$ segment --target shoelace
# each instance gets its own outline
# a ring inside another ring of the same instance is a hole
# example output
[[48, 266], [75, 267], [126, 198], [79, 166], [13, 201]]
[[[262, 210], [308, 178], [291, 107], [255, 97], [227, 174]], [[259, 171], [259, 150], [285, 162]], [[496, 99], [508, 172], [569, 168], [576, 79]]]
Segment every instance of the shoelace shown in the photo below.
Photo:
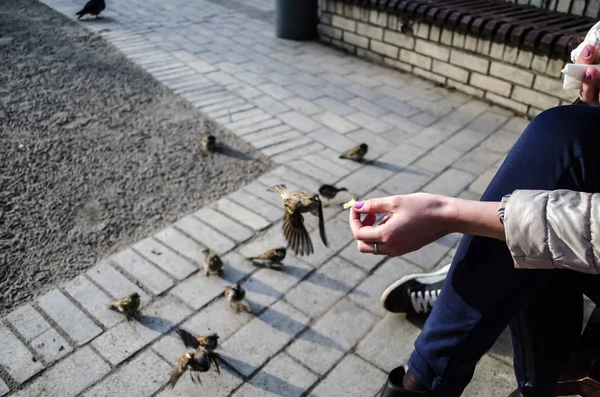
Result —
[[440, 290], [424, 291], [411, 292], [410, 296], [412, 304], [414, 309], [417, 314], [421, 313], [428, 313], [432, 309], [434, 304], [437, 300]]

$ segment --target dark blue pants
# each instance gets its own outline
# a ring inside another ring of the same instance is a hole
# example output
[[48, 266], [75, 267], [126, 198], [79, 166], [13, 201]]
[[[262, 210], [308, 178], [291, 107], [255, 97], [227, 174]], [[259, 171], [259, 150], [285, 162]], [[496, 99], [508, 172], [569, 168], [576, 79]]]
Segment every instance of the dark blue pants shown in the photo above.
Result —
[[[466, 235], [462, 239], [439, 297], [418, 339], [408, 365], [420, 381], [440, 396], [459, 396], [471, 379], [477, 362], [491, 347], [509, 324], [514, 348], [514, 364], [519, 387], [528, 396], [549, 396], [581, 332], [583, 311], [582, 294], [586, 294], [591, 300], [600, 304], [600, 276], [587, 275], [568, 270], [537, 270], [515, 269], [505, 242], [488, 238]], [[482, 197], [481, 201], [500, 201], [503, 196], [517, 189], [563, 189], [600, 193], [600, 108], [583, 105], [571, 105], [549, 109], [533, 119], [509, 154]]]

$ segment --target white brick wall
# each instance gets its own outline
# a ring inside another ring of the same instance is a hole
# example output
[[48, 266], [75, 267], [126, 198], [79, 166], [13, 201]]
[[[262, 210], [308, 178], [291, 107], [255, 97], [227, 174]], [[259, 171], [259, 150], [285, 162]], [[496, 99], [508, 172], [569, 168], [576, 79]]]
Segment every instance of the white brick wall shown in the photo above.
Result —
[[563, 90], [561, 72], [565, 62], [517, 49], [513, 47], [431, 25], [422, 21], [413, 23], [411, 32], [406, 33], [400, 32], [404, 22], [395, 15], [355, 5], [350, 6], [340, 1], [328, 0], [326, 9], [334, 14], [322, 13], [319, 30], [322, 40], [371, 61], [385, 64], [395, 69], [410, 72], [425, 79], [446, 85], [462, 92], [526, 115], [532, 116], [544, 109], [564, 103], [571, 103], [577, 96], [577, 92]]

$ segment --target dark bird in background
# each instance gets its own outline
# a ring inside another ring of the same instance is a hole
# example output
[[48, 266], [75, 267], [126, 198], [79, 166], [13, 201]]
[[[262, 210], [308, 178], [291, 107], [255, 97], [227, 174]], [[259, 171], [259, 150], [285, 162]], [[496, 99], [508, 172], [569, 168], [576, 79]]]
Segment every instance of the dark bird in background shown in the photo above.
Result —
[[344, 191], [348, 191], [348, 189], [343, 187], [339, 188], [336, 187], [332, 185], [327, 184], [323, 184], [319, 189], [319, 195], [327, 199], [327, 204], [324, 206], [328, 205], [330, 200], [332, 200], [336, 197], [339, 192]]
[[204, 256], [204, 260], [203, 264], [204, 272], [207, 277], [211, 275], [218, 275], [222, 273], [223, 263], [220, 257], [216, 254], [211, 251], [208, 248], [203, 250]]
[[250, 306], [244, 301], [246, 292], [238, 282], [233, 286], [229, 286], [225, 287], [224, 295], [226, 299], [229, 303], [230, 307], [234, 308], [238, 313], [240, 309], [251, 312]]
[[362, 163], [366, 154], [368, 150], [368, 146], [366, 143], [362, 143], [345, 152], [340, 155], [339, 158], [352, 160], [358, 162]]
[[320, 236], [325, 246], [328, 246], [325, 230], [322, 203], [318, 194], [314, 194], [289, 190], [283, 183], [269, 188], [267, 191], [277, 193], [283, 198], [284, 204], [284, 208], [283, 233], [290, 247], [295, 254], [300, 256], [314, 254], [314, 248], [309, 234], [304, 225], [304, 219], [303, 214], [309, 212], [319, 218], [319, 228]]
[[286, 255], [286, 248], [282, 247], [269, 250], [257, 257], [249, 257], [246, 259], [256, 265], [264, 265], [268, 267], [279, 268], [283, 265], [282, 262]]
[[133, 318], [139, 314], [140, 298], [139, 293], [135, 292], [114, 302], [109, 303], [107, 306], [110, 309], [122, 313], [126, 316], [127, 321], [131, 321]]
[[105, 9], [105, 0], [89, 0], [85, 5], [82, 10], [76, 13], [79, 19], [88, 14], [94, 15], [98, 18], [100, 13]]
[[201, 144], [202, 150], [205, 152], [215, 152], [217, 149], [216, 138], [212, 135], [207, 135], [202, 137]]

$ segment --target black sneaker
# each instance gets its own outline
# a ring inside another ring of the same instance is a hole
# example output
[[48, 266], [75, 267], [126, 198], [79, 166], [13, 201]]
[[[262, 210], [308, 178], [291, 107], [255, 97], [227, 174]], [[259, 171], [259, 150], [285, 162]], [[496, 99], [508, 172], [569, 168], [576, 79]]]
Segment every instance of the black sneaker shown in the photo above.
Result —
[[431, 393], [411, 391], [404, 389], [402, 385], [405, 372], [404, 368], [401, 365], [390, 372], [386, 381], [379, 393], [379, 397], [429, 397]]
[[394, 313], [405, 313], [426, 316], [431, 310], [440, 292], [443, 283], [450, 268], [450, 263], [442, 268], [431, 273], [415, 273], [404, 276], [387, 287], [383, 292], [380, 299], [381, 304], [385, 310]]

